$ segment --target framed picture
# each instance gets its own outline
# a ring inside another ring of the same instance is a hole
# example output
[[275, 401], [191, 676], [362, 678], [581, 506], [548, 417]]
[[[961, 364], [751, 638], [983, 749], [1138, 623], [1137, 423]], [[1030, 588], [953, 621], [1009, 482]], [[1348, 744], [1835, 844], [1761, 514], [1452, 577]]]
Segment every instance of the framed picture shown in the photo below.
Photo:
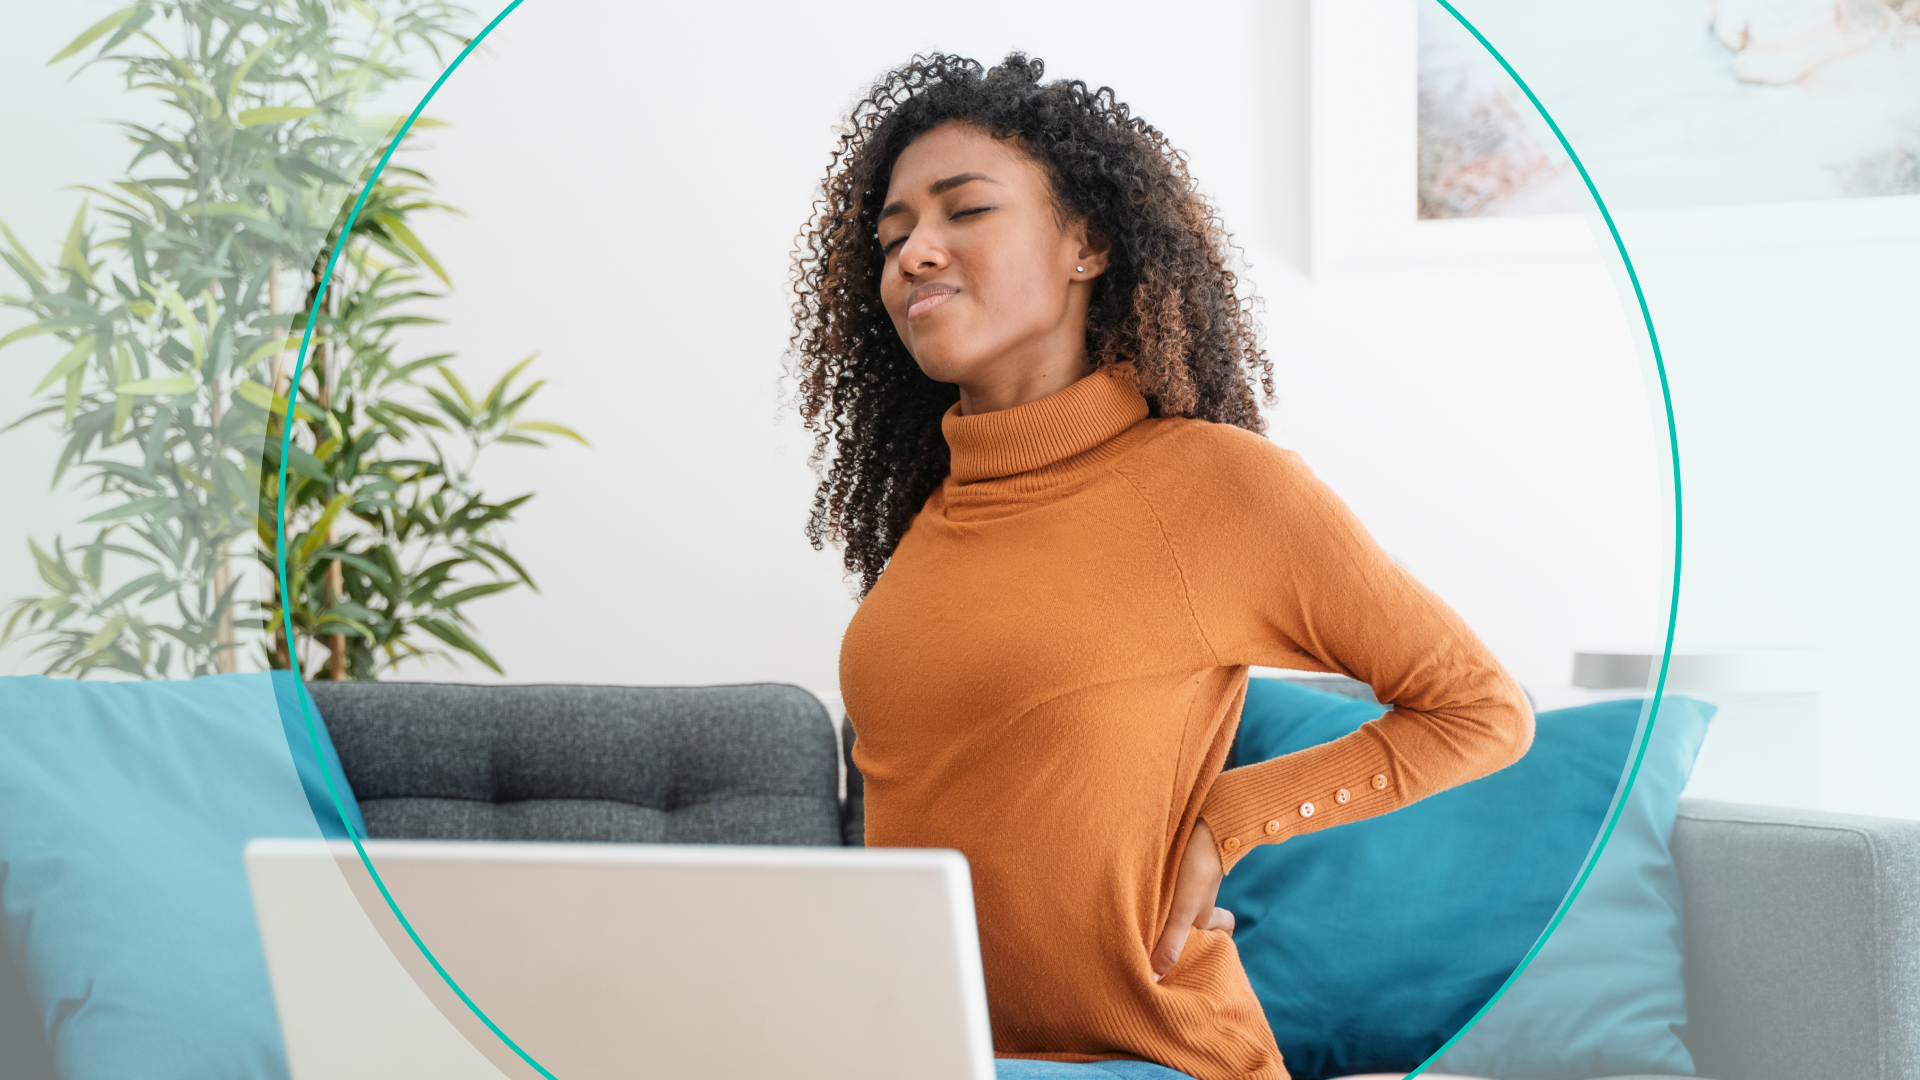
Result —
[[[1920, 2], [1895, 0], [1629, 0], [1599, 8], [1533, 0], [1459, 0], [1457, 6], [1527, 80], [1574, 145], [1631, 250], [1717, 250], [1920, 239]], [[1592, 259], [1611, 247], [1595, 204], [1559, 142], [1506, 72], [1436, 0], [1313, 0], [1310, 21], [1311, 250], [1315, 274], [1358, 266], [1485, 259]]]

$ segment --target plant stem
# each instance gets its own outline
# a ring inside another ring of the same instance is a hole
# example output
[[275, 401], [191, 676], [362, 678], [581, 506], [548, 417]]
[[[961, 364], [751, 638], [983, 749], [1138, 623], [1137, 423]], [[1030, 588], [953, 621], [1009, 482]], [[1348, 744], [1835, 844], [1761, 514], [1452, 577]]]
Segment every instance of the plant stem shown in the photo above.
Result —
[[[327, 635], [329, 679], [343, 682], [347, 672], [346, 638], [344, 633]], [[343, 567], [337, 558], [330, 561], [327, 568], [325, 604], [330, 608], [339, 605], [344, 598]], [[325, 362], [324, 357], [316, 372], [319, 385], [320, 405], [323, 411], [331, 408], [333, 385], [338, 376], [333, 365]], [[338, 312], [338, 293], [328, 288], [320, 297], [323, 312], [331, 320]], [[330, 547], [337, 539], [337, 526], [329, 524], [327, 541]]]

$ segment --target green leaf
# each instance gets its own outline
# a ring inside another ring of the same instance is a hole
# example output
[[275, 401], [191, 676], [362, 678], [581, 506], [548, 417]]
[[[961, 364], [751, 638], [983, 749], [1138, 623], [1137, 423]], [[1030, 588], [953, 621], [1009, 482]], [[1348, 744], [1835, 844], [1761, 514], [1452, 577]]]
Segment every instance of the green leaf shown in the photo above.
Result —
[[[288, 336], [267, 341], [256, 347], [239, 366], [243, 368], [250, 369], [261, 360], [276, 353], [298, 348], [300, 336]], [[326, 344], [327, 340], [324, 335], [316, 333], [310, 345], [317, 346]]]
[[[401, 114], [369, 115], [363, 118], [368, 124], [383, 124], [388, 135], [394, 134], [407, 117]], [[430, 128], [449, 127], [450, 123], [422, 115], [416, 118], [408, 131]]]
[[39, 322], [22, 327], [0, 338], [0, 348], [21, 340], [43, 334], [54, 332], [59, 327], [45, 322]]
[[410, 379], [413, 374], [424, 368], [441, 364], [454, 358], [456, 354], [444, 353], [423, 357], [391, 369], [386, 375], [387, 380], [403, 381]]
[[571, 429], [555, 423], [543, 421], [523, 421], [513, 424], [509, 430], [514, 431], [530, 431], [557, 435], [570, 438], [584, 445], [591, 445], [586, 439]]
[[[162, 511], [177, 511], [180, 502], [174, 497], [162, 495], [138, 498], [113, 509], [100, 512], [82, 519], [82, 523], [123, 519], [129, 517], [153, 515], [158, 514]], [[162, 516], [172, 516], [171, 512]]]
[[[214, 343], [213, 339], [222, 335], [221, 327], [222, 319], [222, 309], [209, 284], [199, 295], [204, 313], [208, 337], [207, 345], [210, 349]], [[227, 246], [223, 244], [220, 252], [215, 255], [216, 260], [222, 260]], [[204, 351], [200, 356], [204, 358]]]
[[334, 522], [343, 508], [351, 502], [351, 493], [342, 492], [331, 498], [311, 531], [316, 534], [324, 535], [330, 533]]
[[504, 674], [503, 668], [468, 634], [450, 621], [436, 618], [421, 618], [416, 622], [419, 626], [448, 644], [472, 655], [498, 674]]
[[[116, 395], [115, 411], [111, 435], [112, 440], [117, 442], [121, 437], [135, 404], [133, 395]], [[114, 381], [116, 386], [129, 382], [132, 371], [132, 363], [129, 351], [123, 343], [116, 343], [113, 349], [115, 363], [114, 370]]]
[[116, 640], [127, 626], [127, 619], [123, 616], [115, 616], [110, 619], [89, 639], [85, 647], [88, 652], [96, 652]]
[[211, 494], [213, 489], [212, 482], [205, 476], [184, 464], [176, 465], [176, 469], [181, 479], [204, 492]]
[[84, 228], [88, 207], [87, 201], [83, 200], [80, 208], [73, 222], [64, 248], [60, 265], [73, 271], [88, 285], [98, 292], [106, 292], [95, 283], [85, 258], [80, 249], [80, 243], [84, 235]]
[[145, 211], [143, 207], [127, 199], [91, 185], [80, 184], [82, 185], [69, 185], [63, 190], [79, 190], [102, 196], [137, 213]]
[[[234, 392], [236, 396], [275, 415], [284, 416], [289, 405], [285, 396], [273, 393], [263, 384], [249, 380], [242, 380], [236, 386]], [[302, 401], [295, 408], [296, 419], [317, 419], [318, 415]]]
[[205, 343], [200, 322], [194, 315], [181, 294], [171, 283], [162, 281], [157, 285], [147, 285], [148, 291], [155, 294], [175, 316], [188, 333], [192, 349], [193, 362], [197, 367], [205, 358]]
[[[490, 415], [497, 413], [500, 409], [513, 379], [539, 356], [537, 352], [524, 359], [500, 377], [489, 391], [485, 401], [485, 411]], [[536, 382], [536, 388], [542, 383]]]
[[137, 6], [123, 9], [108, 16], [87, 29], [64, 49], [47, 62], [48, 67], [77, 53], [102, 36], [116, 29], [138, 10]]
[[[230, 100], [238, 90], [239, 86], [255, 63], [269, 50], [278, 43], [287, 35], [288, 31], [283, 29], [250, 51], [228, 81], [227, 96]], [[245, 126], [245, 121], [241, 120], [242, 125]]]
[[250, 204], [232, 201], [212, 202], [199, 201], [187, 205], [183, 210], [190, 212], [198, 212], [210, 217], [233, 216], [244, 217], [262, 221], [270, 220], [265, 211], [258, 207]]
[[520, 563], [503, 548], [484, 541], [474, 540], [471, 545], [498, 558], [515, 571], [519, 578], [535, 591], [539, 591], [538, 586]]
[[296, 444], [288, 447], [287, 462], [292, 470], [307, 478], [324, 485], [331, 482], [331, 477], [323, 464], [308, 451]]
[[425, 247], [397, 215], [389, 213], [372, 215], [376, 221], [387, 229], [390, 234], [415, 256], [444, 283], [451, 287], [450, 279], [437, 260]]
[[78, 582], [62, 562], [51, 557], [33, 540], [29, 537], [29, 544], [41, 577], [49, 586], [64, 594], [73, 592], [78, 586]]
[[519, 586], [519, 581], [501, 581], [472, 586], [443, 597], [435, 598], [430, 605], [437, 609], [445, 609], [454, 608], [473, 599], [497, 593]]
[[79, 406], [83, 379], [85, 373], [83, 368], [77, 368], [67, 374], [65, 390], [63, 397], [63, 424], [68, 427], [72, 427]]
[[141, 590], [157, 587], [168, 580], [164, 573], [154, 572], [143, 576], [123, 586], [101, 602], [100, 608], [112, 608]]
[[442, 366], [436, 370], [456, 393], [469, 414], [479, 411], [479, 407], [474, 399], [458, 376], [447, 367]]
[[334, 612], [328, 612], [320, 615], [316, 623], [314, 632], [315, 636], [339, 632], [328, 628], [339, 626], [345, 627], [364, 639], [370, 644], [378, 644], [378, 636], [371, 627], [362, 622]]
[[390, 622], [381, 615], [360, 604], [350, 601], [343, 601], [333, 605], [326, 610], [328, 614], [355, 620], [369, 625]]
[[370, 416], [383, 423], [392, 425], [394, 416], [425, 426], [429, 426], [445, 430], [444, 422], [433, 416], [396, 401], [386, 401], [369, 405], [366, 410]]
[[297, 560], [303, 564], [312, 558], [319, 548], [331, 540], [330, 534], [334, 522], [340, 512], [351, 500], [351, 494], [342, 492], [331, 499], [318, 520], [308, 531], [306, 536], [297, 549]]
[[[0, 629], [0, 645], [4, 645], [13, 639], [19, 621], [35, 610], [35, 605], [25, 601], [18, 601], [13, 606], [13, 613], [8, 619], [4, 629]], [[30, 620], [29, 626], [37, 622], [37, 616]]]
[[532, 384], [501, 408], [500, 415], [503, 421], [512, 421], [532, 397], [546, 384], [546, 380], [535, 380]]
[[390, 584], [391, 579], [384, 569], [372, 561], [350, 553], [341, 553], [336, 559], [344, 565], [352, 567], [364, 573], [379, 588], [383, 589]]
[[[165, 220], [173, 211], [173, 207], [152, 189], [152, 182], [138, 182], [116, 181], [114, 185], [149, 203], [153, 208], [158, 219]], [[145, 275], [139, 275], [144, 279]]]
[[340, 174], [304, 158], [286, 157], [278, 160], [275, 164], [284, 172], [313, 178], [326, 184], [337, 185], [344, 188], [352, 186], [352, 181]]
[[446, 413], [465, 428], [475, 428], [475, 421], [469, 412], [450, 396], [434, 387], [426, 387], [427, 392]]
[[31, 271], [33, 276], [36, 280], [45, 278], [45, 271], [32, 257], [26, 248], [6, 225], [4, 221], [0, 221], [0, 236], [4, 236], [14, 251]]
[[95, 335], [88, 333], [77, 339], [69, 352], [51, 368], [43, 379], [36, 387], [32, 394], [37, 395], [82, 367], [94, 350], [96, 342]]
[[192, 376], [182, 375], [160, 378], [140, 380], [115, 386], [115, 393], [121, 395], [143, 395], [148, 396], [185, 394], [195, 392], [196, 386]]
[[264, 106], [242, 110], [235, 119], [241, 127], [250, 127], [278, 123], [310, 116], [320, 112], [319, 108], [287, 106]]
[[116, 30], [101, 47], [103, 52], [113, 48], [142, 28], [156, 12], [152, 5], [142, 4], [129, 19]]

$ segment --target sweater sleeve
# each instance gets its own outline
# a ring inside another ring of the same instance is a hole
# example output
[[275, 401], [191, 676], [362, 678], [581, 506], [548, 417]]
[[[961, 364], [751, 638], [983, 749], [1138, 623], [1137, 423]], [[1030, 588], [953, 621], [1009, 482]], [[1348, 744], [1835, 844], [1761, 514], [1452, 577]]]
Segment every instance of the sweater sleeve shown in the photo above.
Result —
[[1207, 444], [1205, 479], [1161, 483], [1139, 477], [1135, 483], [1155, 509], [1185, 579], [1195, 622], [1219, 663], [1337, 672], [1366, 682], [1391, 710], [1346, 736], [1281, 757], [1224, 771], [1215, 779], [1201, 807], [1227, 871], [1253, 846], [1384, 813], [1507, 766], [1525, 754], [1533, 735], [1533, 714], [1519, 685], [1460, 617], [1384, 552], [1340, 499], [1311, 473], [1299, 456], [1249, 432], [1202, 424], [1189, 435]]

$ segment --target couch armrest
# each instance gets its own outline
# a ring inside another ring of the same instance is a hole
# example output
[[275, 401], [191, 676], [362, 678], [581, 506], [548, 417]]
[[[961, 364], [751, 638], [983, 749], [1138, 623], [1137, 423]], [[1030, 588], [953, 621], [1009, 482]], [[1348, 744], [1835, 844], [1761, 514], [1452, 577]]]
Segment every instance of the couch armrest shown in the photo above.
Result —
[[1920, 1080], [1920, 822], [1698, 800], [1681, 800], [1672, 846], [1683, 887], [1689, 1025], [1686, 1037], [1700, 1075], [1732, 1080]]

